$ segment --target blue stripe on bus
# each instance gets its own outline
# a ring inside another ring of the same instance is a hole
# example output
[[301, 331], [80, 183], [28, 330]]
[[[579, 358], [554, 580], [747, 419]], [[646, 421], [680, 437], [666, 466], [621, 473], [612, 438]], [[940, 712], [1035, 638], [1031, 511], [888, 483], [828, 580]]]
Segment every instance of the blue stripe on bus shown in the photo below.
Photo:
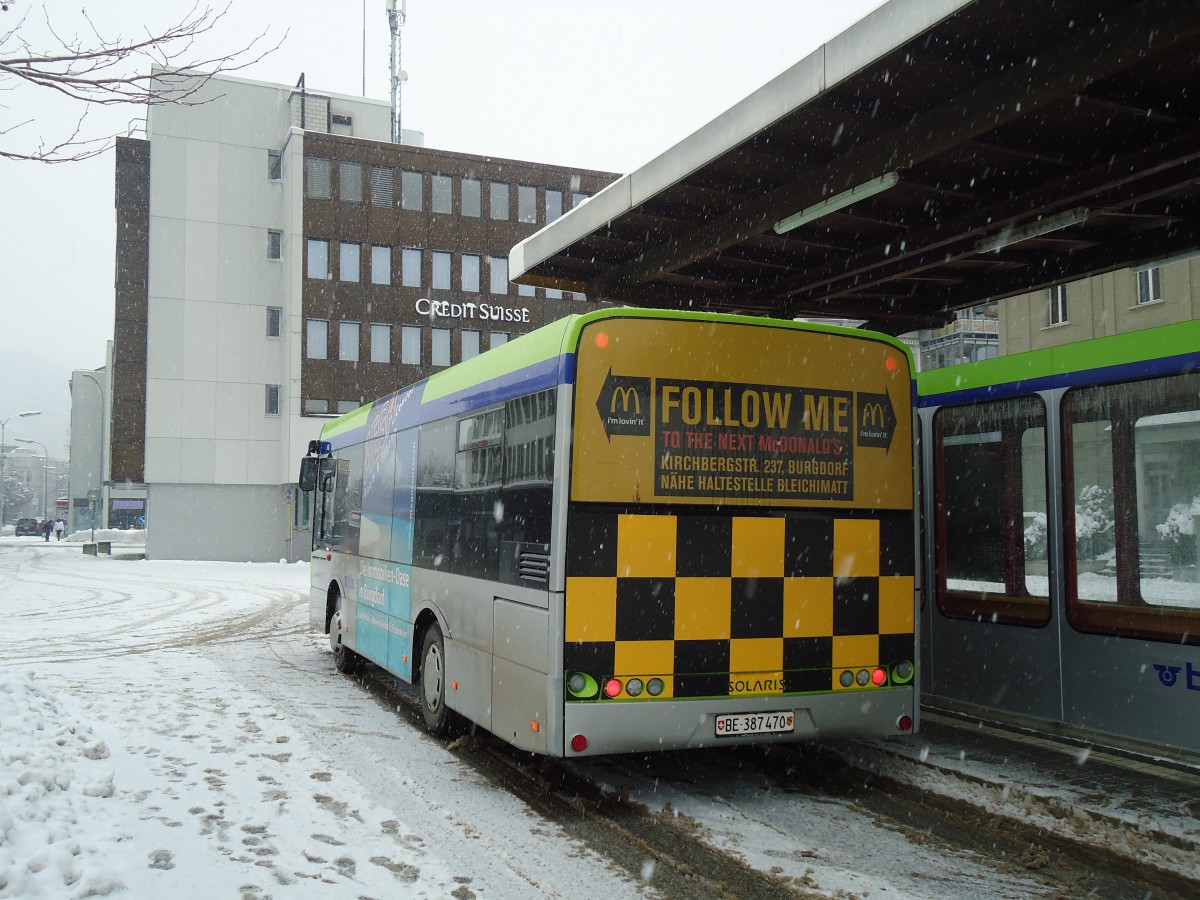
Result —
[[970, 403], [1028, 394], [1047, 390], [1151, 377], [1200, 369], [1200, 352], [1100, 367], [1092, 369], [1031, 378], [961, 390], [920, 396], [918, 403], [922, 407]]
[[[423, 382], [413, 386], [418, 397], [411, 398], [388, 430], [389, 434], [425, 423], [487, 407], [527, 394], [554, 387], [561, 383], [574, 383], [577, 363], [574, 353], [564, 353], [557, 357], [541, 361], [535, 364], [494, 378], [453, 394], [438, 398], [427, 403], [419, 402], [419, 395], [424, 386]], [[374, 402], [367, 424], [344, 432], [330, 440], [332, 450], [336, 450], [366, 441], [373, 421], [387, 406], [394, 394]]]

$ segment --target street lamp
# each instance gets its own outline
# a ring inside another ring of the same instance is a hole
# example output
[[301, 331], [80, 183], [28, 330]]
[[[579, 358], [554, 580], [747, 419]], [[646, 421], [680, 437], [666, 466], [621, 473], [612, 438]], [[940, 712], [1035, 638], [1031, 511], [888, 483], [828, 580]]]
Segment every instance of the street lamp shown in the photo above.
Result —
[[37, 440], [16, 438], [17, 442], [29, 444], [35, 444], [41, 447], [43, 451], [44, 468], [43, 483], [43, 518], [49, 521], [48, 506], [48, 474], [50, 470], [48, 464], [48, 450], [46, 446]]
[[5, 500], [6, 494], [5, 473], [5, 441], [4, 434], [8, 421], [14, 418], [27, 417], [40, 415], [41, 411], [27, 411], [18, 413], [5, 419], [0, 420], [0, 527], [5, 523]]

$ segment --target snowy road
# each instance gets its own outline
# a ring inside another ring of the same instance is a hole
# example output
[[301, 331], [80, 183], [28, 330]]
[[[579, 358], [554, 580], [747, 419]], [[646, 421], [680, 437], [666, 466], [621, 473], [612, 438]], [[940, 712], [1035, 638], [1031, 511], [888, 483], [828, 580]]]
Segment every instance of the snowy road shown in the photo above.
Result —
[[[657, 891], [607, 859], [604, 847], [499, 789], [441, 742], [433, 740], [356, 681], [335, 673], [325, 639], [307, 629], [307, 566], [153, 561], [83, 557], [78, 545], [0, 538], [0, 612], [8, 626], [0, 661], [0, 898], [121, 897], [224, 898], [381, 897], [529, 898], [655, 897]], [[574, 762], [585, 774], [660, 816], [675, 817], [687, 833], [810, 896], [947, 898], [1065, 895], [1044, 877], [1040, 860], [996, 859], [932, 837], [933, 829], [875, 813], [857, 797], [833, 795], [796, 777], [775, 778], [735, 755], [703, 752]], [[878, 757], [872, 762], [900, 773], [900, 764]], [[978, 770], [974, 782], [999, 780]]]

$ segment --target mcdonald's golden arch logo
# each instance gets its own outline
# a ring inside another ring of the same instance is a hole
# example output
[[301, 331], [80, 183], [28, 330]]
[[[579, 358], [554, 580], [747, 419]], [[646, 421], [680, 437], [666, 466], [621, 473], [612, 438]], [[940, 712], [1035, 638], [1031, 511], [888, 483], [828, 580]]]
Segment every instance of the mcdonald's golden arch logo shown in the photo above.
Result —
[[613, 391], [609, 410], [612, 414], [617, 412], [618, 397], [621, 402], [621, 412], [627, 414], [632, 411], [635, 415], [640, 415], [642, 411], [641, 406], [641, 399], [636, 387], [630, 386], [615, 387]]
[[864, 428], [880, 428], [885, 427], [885, 422], [884, 409], [882, 404], [877, 402], [862, 404], [861, 426]]

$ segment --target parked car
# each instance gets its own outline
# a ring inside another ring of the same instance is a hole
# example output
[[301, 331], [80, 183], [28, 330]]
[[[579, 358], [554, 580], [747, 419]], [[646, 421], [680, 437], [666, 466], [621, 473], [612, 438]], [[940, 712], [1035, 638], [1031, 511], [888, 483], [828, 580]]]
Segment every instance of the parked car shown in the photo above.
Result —
[[15, 532], [16, 536], [36, 536], [40, 533], [38, 520], [34, 518], [21, 518], [17, 520]]

